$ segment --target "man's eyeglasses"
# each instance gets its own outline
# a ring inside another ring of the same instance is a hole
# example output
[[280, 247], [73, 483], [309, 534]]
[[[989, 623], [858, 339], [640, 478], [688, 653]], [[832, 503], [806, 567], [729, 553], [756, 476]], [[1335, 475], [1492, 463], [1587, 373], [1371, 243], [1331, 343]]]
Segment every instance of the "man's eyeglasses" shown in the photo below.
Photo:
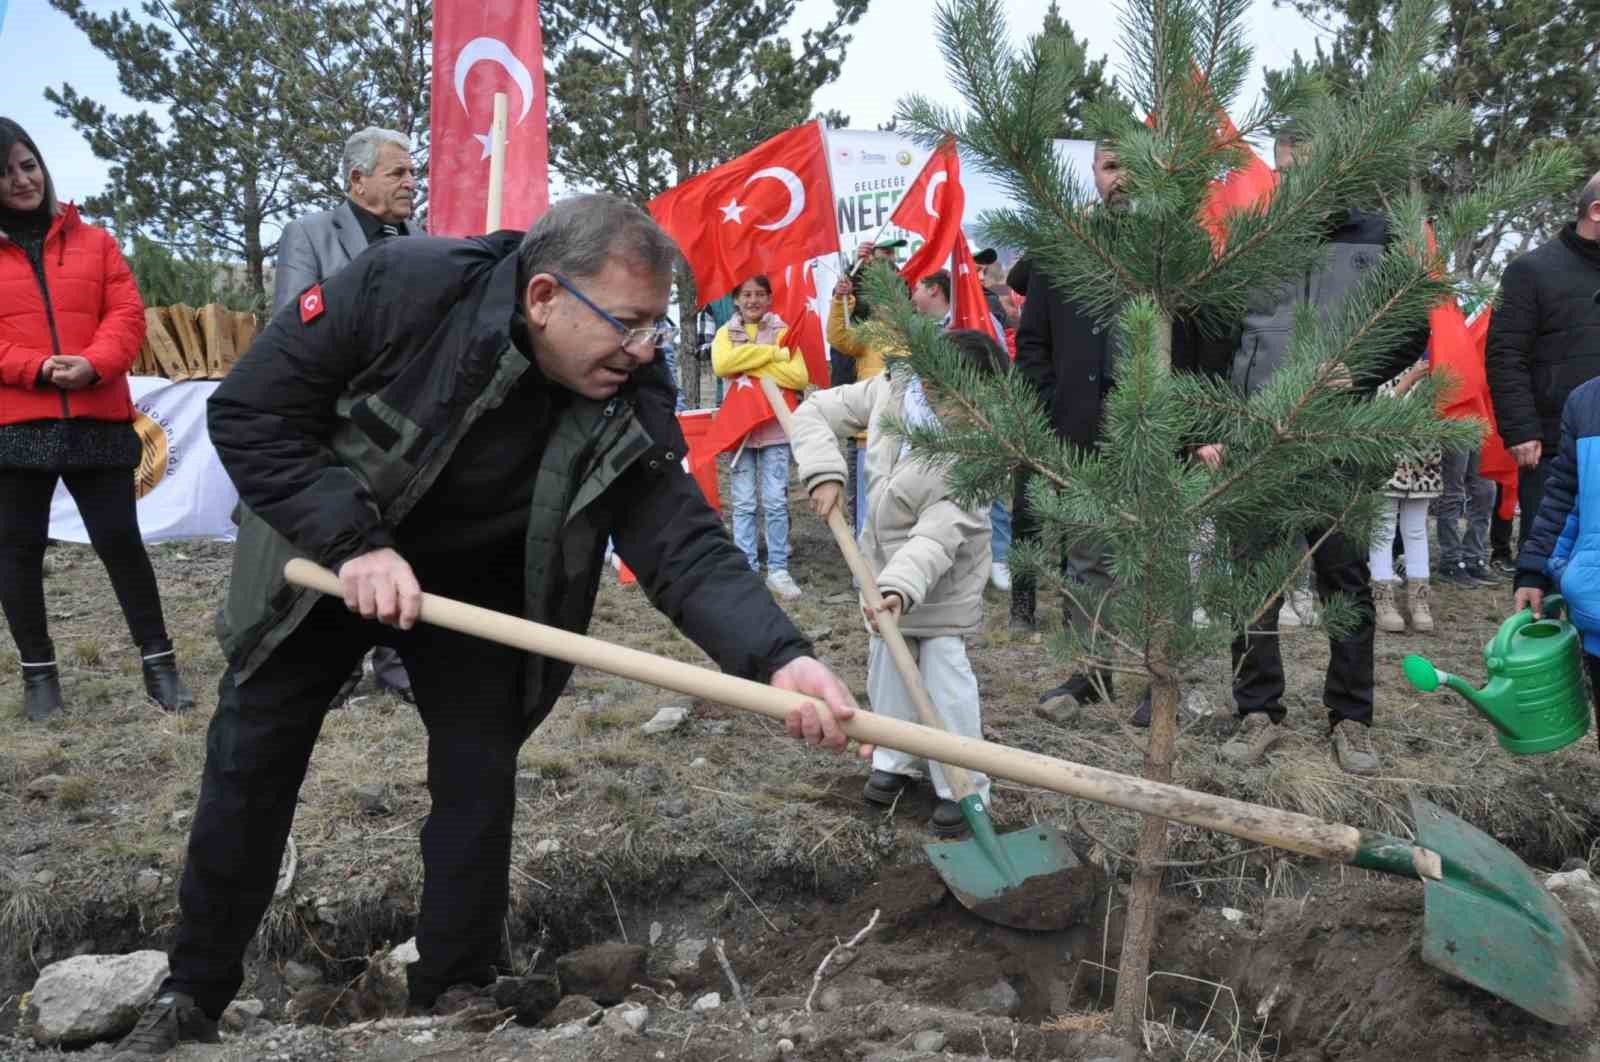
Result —
[[611, 325], [621, 336], [621, 348], [631, 353], [637, 353], [653, 348], [670, 339], [674, 328], [666, 322], [658, 322], [650, 326], [631, 328], [596, 304], [561, 274], [552, 274], [560, 286], [570, 293], [597, 315]]

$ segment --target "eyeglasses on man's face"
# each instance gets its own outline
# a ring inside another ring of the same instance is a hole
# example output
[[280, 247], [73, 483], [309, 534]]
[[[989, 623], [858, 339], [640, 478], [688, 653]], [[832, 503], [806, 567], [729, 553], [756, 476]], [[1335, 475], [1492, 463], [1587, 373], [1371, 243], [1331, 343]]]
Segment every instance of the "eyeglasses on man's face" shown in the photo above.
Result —
[[674, 328], [664, 321], [643, 327], [630, 327], [600, 307], [565, 277], [560, 274], [551, 274], [558, 284], [610, 325], [619, 333], [621, 349], [636, 354], [653, 348], [670, 339]]

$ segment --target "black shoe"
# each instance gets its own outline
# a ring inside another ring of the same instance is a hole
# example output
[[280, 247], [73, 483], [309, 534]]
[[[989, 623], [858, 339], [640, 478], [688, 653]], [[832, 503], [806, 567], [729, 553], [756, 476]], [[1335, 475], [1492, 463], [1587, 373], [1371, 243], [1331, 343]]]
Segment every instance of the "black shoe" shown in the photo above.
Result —
[[879, 770], [873, 770], [864, 786], [863, 796], [866, 801], [875, 805], [884, 806], [892, 805], [901, 793], [916, 780], [908, 776]]
[[928, 821], [928, 828], [936, 836], [949, 839], [962, 836], [968, 832], [968, 826], [956, 801], [944, 799], [940, 799]]
[[345, 680], [330, 702], [330, 710], [336, 710], [344, 707], [348, 702], [363, 679], [363, 668], [359, 663], [352, 673]]
[[1518, 570], [1515, 557], [1509, 554], [1499, 554], [1491, 557], [1488, 568], [1492, 571], [1498, 572], [1506, 576], [1515, 576]]
[[23, 711], [26, 718], [33, 722], [42, 722], [62, 710], [63, 706], [57, 664], [53, 661], [45, 664], [22, 664], [23, 688]]
[[1011, 633], [1032, 633], [1038, 630], [1036, 615], [1036, 592], [1032, 590], [1019, 589], [1014, 583], [1011, 592], [1010, 612], [1008, 626]]
[[1457, 586], [1467, 588], [1477, 588], [1480, 584], [1469, 576], [1464, 566], [1460, 565], [1442, 567], [1438, 575], [1439, 580]]
[[[1101, 702], [1100, 688], [1089, 677], [1081, 674], [1075, 674], [1061, 685], [1045, 692], [1039, 698], [1041, 705], [1063, 696], [1071, 698], [1079, 706]], [[1104, 687], [1106, 698], [1114, 698], [1111, 675], [1103, 672], [1099, 682]]]
[[1482, 586], [1496, 585], [1503, 582], [1503, 577], [1493, 573], [1480, 564], [1470, 563], [1463, 566], [1462, 571], [1467, 578]]
[[192, 694], [182, 680], [176, 667], [174, 651], [168, 646], [156, 646], [142, 649], [142, 663], [144, 684], [147, 695], [158, 703], [165, 712], [182, 712], [192, 710], [195, 704]]
[[1139, 728], [1148, 728], [1151, 724], [1152, 702], [1151, 691], [1147, 688], [1136, 708], [1135, 712], [1130, 720], [1130, 725]]
[[146, 1006], [136, 1026], [118, 1045], [110, 1062], [128, 1062], [165, 1056], [183, 1042], [220, 1043], [217, 1021], [207, 1016], [186, 993], [164, 992]]

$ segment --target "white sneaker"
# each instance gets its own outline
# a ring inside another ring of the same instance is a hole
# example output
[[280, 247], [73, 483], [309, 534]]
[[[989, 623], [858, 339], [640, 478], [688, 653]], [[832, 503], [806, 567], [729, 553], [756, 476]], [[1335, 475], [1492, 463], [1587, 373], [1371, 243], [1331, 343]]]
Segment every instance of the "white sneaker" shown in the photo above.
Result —
[[770, 572], [766, 580], [766, 585], [770, 591], [785, 599], [795, 599], [802, 596], [803, 592], [790, 575], [787, 570], [777, 570]]
[[990, 583], [996, 589], [1002, 592], [1010, 592], [1012, 582], [1008, 564], [1002, 562], [992, 563], [990, 578]]

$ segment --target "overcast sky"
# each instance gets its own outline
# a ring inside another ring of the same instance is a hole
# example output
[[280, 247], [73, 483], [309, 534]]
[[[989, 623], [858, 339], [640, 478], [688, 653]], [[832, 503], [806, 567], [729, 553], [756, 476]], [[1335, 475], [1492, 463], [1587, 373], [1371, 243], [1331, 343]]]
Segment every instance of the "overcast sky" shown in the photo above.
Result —
[[[67, 81], [85, 94], [123, 112], [138, 109], [118, 92], [114, 65], [93, 48], [69, 20], [43, 0], [0, 0], [0, 71], [4, 71], [7, 91], [0, 113], [18, 120], [41, 146], [63, 199], [80, 200], [103, 189], [108, 166], [93, 157], [85, 140], [42, 98], [43, 87]], [[868, 12], [852, 30], [853, 39], [839, 80], [818, 92], [813, 103], [818, 110], [836, 109], [850, 115], [852, 128], [872, 129], [892, 116], [898, 96], [916, 91], [947, 103], [958, 103], [957, 94], [947, 83], [932, 28], [932, 4], [925, 0], [874, 0]], [[1260, 91], [1259, 67], [1286, 65], [1296, 49], [1309, 55], [1316, 38], [1315, 30], [1291, 11], [1275, 8], [1270, 0], [1256, 0], [1250, 18], [1256, 73], [1237, 109], [1243, 111]], [[1112, 68], [1119, 67], [1117, 5], [1099, 0], [1069, 0], [1063, 6], [1077, 35], [1088, 40], [1091, 56], [1110, 55]], [[1041, 26], [1048, 0], [1008, 0], [1012, 34], [1018, 43]], [[833, 7], [832, 0], [799, 0], [791, 30], [796, 33], [825, 22]], [[136, 6], [132, 0], [86, 0], [88, 8], [102, 13]]]

